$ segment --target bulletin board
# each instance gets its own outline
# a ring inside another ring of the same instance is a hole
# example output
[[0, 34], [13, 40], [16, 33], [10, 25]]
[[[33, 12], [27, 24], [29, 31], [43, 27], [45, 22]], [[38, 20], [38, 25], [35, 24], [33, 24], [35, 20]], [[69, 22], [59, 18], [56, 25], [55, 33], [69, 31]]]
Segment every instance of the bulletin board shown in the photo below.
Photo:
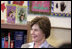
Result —
[[29, 13], [39, 14], [43, 14], [50, 15], [51, 13], [51, 1], [29, 1]]
[[53, 16], [57, 16], [60, 17], [58, 16], [67, 17], [71, 17], [71, 1], [52, 1], [51, 6], [51, 15]]

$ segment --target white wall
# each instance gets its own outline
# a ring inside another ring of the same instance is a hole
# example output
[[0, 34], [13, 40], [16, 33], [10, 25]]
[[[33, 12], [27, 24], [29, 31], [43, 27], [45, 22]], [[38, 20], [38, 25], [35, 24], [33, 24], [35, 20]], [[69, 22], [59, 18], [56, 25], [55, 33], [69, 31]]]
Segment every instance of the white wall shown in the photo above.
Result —
[[[51, 22], [51, 26], [54, 27], [58, 27], [67, 28], [71, 28], [71, 18], [69, 17], [64, 17], [52, 16], [48, 16], [46, 17], [50, 17], [49, 18]], [[29, 21], [30, 21], [37, 16], [44, 16], [42, 15], [36, 15], [28, 14], [27, 19]]]
[[63, 29], [59, 29], [53, 28], [51, 31], [51, 35], [47, 40], [49, 43], [55, 47], [57, 47], [63, 43], [71, 43], [71, 30]]

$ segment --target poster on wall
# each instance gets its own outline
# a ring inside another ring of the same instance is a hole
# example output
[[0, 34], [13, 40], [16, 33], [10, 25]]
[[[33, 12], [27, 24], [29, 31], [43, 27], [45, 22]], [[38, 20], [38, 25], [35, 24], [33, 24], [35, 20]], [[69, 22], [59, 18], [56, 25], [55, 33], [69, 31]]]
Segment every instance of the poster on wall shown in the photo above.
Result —
[[67, 17], [71, 17], [71, 1], [52, 1], [51, 6], [51, 15], [56, 16], [60, 16]]
[[14, 5], [7, 5], [7, 23], [15, 24], [16, 16], [16, 6]]
[[1, 1], [1, 23], [6, 23], [6, 5], [8, 4], [7, 1]]
[[8, 4], [13, 4], [21, 6], [27, 6], [27, 1], [8, 1]]
[[28, 3], [29, 7], [29, 13], [40, 14], [50, 15], [51, 13], [51, 1], [29, 1], [29, 5]]
[[24, 6], [16, 6], [17, 8], [15, 9], [17, 9], [16, 13], [17, 11], [16, 19], [16, 23], [21, 24], [27, 24], [27, 17], [26, 8], [28, 7]]

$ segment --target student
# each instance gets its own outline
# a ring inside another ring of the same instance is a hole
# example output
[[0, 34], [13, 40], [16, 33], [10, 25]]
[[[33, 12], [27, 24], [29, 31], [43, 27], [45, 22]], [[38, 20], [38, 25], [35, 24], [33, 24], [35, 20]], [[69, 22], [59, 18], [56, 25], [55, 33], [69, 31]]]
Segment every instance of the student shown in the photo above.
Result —
[[46, 40], [50, 35], [51, 25], [49, 18], [44, 16], [40, 16], [42, 17], [37, 17], [32, 20], [30, 24], [31, 24], [31, 32], [32, 40], [33, 42], [25, 44], [22, 45], [21, 48], [52, 48], [54, 47], [50, 45]]

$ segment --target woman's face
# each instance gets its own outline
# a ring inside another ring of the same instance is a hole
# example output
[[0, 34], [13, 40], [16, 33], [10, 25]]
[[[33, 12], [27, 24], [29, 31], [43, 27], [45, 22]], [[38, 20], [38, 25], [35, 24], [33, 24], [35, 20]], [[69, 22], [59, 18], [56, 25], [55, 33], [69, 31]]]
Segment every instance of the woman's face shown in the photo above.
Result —
[[37, 42], [42, 40], [45, 36], [42, 31], [37, 24], [34, 24], [32, 27], [31, 31], [32, 41]]

